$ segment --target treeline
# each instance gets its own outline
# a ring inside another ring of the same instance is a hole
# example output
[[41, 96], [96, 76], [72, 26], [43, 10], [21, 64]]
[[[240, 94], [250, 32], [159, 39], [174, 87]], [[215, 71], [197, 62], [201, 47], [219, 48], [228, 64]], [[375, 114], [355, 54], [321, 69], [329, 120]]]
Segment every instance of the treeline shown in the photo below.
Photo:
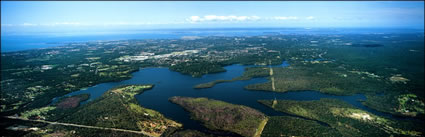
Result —
[[209, 74], [214, 73], [223, 72], [227, 71], [222, 67], [222, 65], [215, 63], [204, 61], [193, 61], [191, 62], [186, 62], [174, 65], [175, 66], [170, 66], [169, 69], [174, 71], [181, 72], [179, 73], [190, 75], [194, 77], [200, 77], [205, 74]]

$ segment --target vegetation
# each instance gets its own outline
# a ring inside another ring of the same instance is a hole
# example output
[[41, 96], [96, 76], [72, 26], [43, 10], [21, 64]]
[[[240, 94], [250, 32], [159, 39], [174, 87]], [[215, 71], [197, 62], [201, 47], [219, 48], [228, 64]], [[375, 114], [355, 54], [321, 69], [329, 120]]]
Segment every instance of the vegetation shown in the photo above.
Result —
[[263, 114], [254, 109], [245, 106], [237, 105], [232, 104], [220, 101], [204, 98], [176, 97], [171, 97], [170, 101], [179, 105], [180, 105], [188, 111], [190, 112], [193, 119], [203, 122], [206, 127], [215, 130], [220, 130], [229, 131], [240, 134], [240, 135], [250, 137], [255, 135], [257, 130], [260, 128], [262, 121], [268, 118]]
[[315, 101], [301, 101], [279, 100], [273, 105], [273, 100], [260, 100], [259, 102], [265, 105], [270, 107], [274, 106], [273, 109], [287, 113], [311, 119], [316, 120], [329, 124], [333, 128], [337, 130], [342, 136], [388, 136], [392, 135], [399, 136], [419, 136], [423, 135], [424, 129], [422, 125], [414, 121], [404, 120], [405, 121], [388, 119], [383, 117], [377, 116], [368, 112], [358, 109], [344, 102], [334, 99], [322, 99]]
[[262, 137], [275, 137], [279, 136], [284, 137], [299, 136], [320, 137], [338, 137], [343, 136], [337, 130], [330, 127], [325, 126], [321, 125], [315, 121], [311, 120], [307, 120], [299, 118], [286, 116], [273, 116], [269, 118], [269, 120], [262, 134]]
[[120, 86], [112, 89], [104, 93], [100, 98], [90, 102], [84, 106], [76, 112], [72, 114], [59, 121], [63, 122], [102, 127], [116, 128], [147, 132], [155, 136], [159, 136], [164, 132], [170, 127], [181, 127], [181, 124], [175, 122], [166, 118], [161, 114], [153, 110], [141, 107], [137, 102], [133, 95], [139, 94], [144, 91], [153, 87], [153, 85], [127, 85], [125, 86]]
[[206, 83], [202, 83], [194, 86], [193, 88], [198, 89], [207, 88], [211, 88], [217, 84], [222, 83], [228, 82], [232, 82], [240, 79], [238, 78], [234, 78], [231, 80], [217, 80]]
[[226, 71], [222, 66], [216, 63], [206, 62], [187, 62], [178, 64], [171, 66], [168, 68], [171, 70], [176, 71], [181, 73], [190, 75], [194, 77], [200, 77], [205, 74], [208, 74], [222, 72]]
[[25, 137], [42, 136], [53, 137], [61, 136], [72, 137], [77, 137], [81, 136], [88, 137], [96, 137], [100, 136], [105, 137], [147, 137], [146, 135], [128, 132], [115, 131], [109, 130], [96, 129], [84, 128], [75, 127], [58, 125], [46, 125], [48, 126], [41, 127], [40, 130], [35, 131], [31, 132], [30, 133], [25, 135]]
[[398, 95], [391, 94], [387, 95], [368, 95], [366, 101], [362, 102], [365, 105], [369, 107], [374, 108], [380, 111], [390, 113], [394, 115], [417, 117], [424, 119], [424, 104], [420, 99], [420, 98], [413, 94], [406, 94]]
[[214, 137], [214, 135], [208, 134], [195, 130], [182, 130], [184, 131], [179, 131], [175, 132], [170, 135], [168, 135], [166, 136], [173, 137]]
[[223, 61], [222, 64], [233, 64], [252, 65], [267, 65], [271, 62], [268, 61], [271, 61], [272, 65], [277, 65], [282, 63], [282, 60], [279, 56], [278, 58], [279, 54], [278, 52], [266, 52], [266, 53], [255, 55], [250, 55], [240, 56], [233, 58], [229, 60]]
[[26, 118], [32, 118], [43, 119], [47, 119], [44, 116], [45, 114], [46, 116], [48, 112], [57, 108], [52, 106], [46, 106], [48, 107], [44, 107], [27, 111], [21, 114], [21, 117]]
[[75, 108], [79, 106], [80, 102], [85, 101], [89, 99], [90, 94], [79, 94], [81, 95], [77, 95], [69, 97], [64, 98], [59, 100], [59, 102], [55, 105], [59, 108], [64, 109]]
[[[293, 66], [282, 68], [273, 68], [273, 76], [275, 80], [275, 87], [276, 87], [274, 91], [279, 92], [293, 91], [312, 90], [321, 91], [319, 92], [340, 95], [349, 95], [357, 93], [375, 93], [385, 88], [388, 85], [382, 79], [374, 77], [370, 77], [362, 75], [357, 74], [353, 74], [341, 68], [338, 68], [338, 65], [334, 64], [310, 64], [306, 65]], [[257, 90], [261, 90], [272, 91], [271, 80], [270, 82], [257, 84], [247, 86], [246, 89]], [[261, 70], [266, 68], [255, 68]]]
[[20, 114], [20, 117], [30, 119], [38, 119], [55, 121], [67, 115], [71, 114], [77, 110], [80, 103], [81, 102], [89, 99], [90, 94], [79, 94], [81, 95], [76, 95], [68, 97], [61, 98], [56, 104], [54, 104], [47, 106], [30, 110], [24, 112]]

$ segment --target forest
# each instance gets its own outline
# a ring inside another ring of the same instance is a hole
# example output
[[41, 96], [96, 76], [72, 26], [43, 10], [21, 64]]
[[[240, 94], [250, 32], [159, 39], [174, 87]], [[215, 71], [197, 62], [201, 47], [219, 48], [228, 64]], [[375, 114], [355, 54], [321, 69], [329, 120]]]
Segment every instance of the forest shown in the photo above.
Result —
[[[259, 100], [259, 102], [276, 110], [287, 113], [323, 122], [329, 125], [343, 136], [413, 136], [422, 136], [424, 129], [420, 122], [412, 120], [400, 120], [390, 119], [372, 114], [354, 107], [342, 101], [334, 99], [319, 99], [321, 100], [307, 101], [279, 100], [278, 99], [274, 106], [272, 100]], [[318, 128], [323, 130], [324, 127]]]

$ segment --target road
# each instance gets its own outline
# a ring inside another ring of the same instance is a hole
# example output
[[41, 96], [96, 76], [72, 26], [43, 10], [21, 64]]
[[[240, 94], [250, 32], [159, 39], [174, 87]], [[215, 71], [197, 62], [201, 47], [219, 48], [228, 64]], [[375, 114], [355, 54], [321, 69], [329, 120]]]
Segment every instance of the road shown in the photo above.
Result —
[[127, 132], [131, 133], [142, 134], [151, 137], [159, 137], [158, 135], [154, 135], [143, 131], [138, 131], [123, 129], [113, 128], [101, 127], [93, 126], [83, 125], [68, 123], [55, 122], [40, 120], [33, 120], [17, 117], [9, 116], [5, 116], [5, 118], [21, 120], [25, 121], [38, 122], [50, 124], [55, 125], [70, 126], [74, 127], [87, 128], [95, 129], [106, 130], [118, 131], [123, 132]]
[[273, 68], [271, 66], [271, 60], [269, 60], [270, 67], [268, 68], [270, 68], [270, 72], [269, 73], [271, 74], [269, 74], [271, 78], [272, 86], [272, 91], [275, 91], [275, 84], [274, 80], [275, 82], [273, 75]]

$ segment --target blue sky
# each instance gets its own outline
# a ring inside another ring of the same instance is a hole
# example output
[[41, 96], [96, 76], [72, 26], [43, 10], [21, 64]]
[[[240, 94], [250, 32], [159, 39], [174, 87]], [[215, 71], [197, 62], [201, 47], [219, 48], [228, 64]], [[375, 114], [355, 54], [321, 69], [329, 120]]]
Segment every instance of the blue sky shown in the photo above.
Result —
[[95, 31], [150, 29], [173, 28], [194, 28], [239, 27], [295, 27], [324, 28], [328, 27], [361, 28], [424, 28], [424, 2], [376, 2], [372, 1], [366, 2], [340, 2], [334, 1], [312, 2], [287, 2], [283, 1], [279, 2], [251, 2], [247, 1], [225, 2], [185, 2], [181, 1], [175, 2], [156, 2], [152, 1], [124, 2], [111, 1], [111, 2], [95, 2], [73, 1], [59, 2], [49, 1], [43, 2], [29, 1], [21, 2], [1, 1], [1, 24], [2, 34], [8, 33], [43, 32], [50, 32]]

